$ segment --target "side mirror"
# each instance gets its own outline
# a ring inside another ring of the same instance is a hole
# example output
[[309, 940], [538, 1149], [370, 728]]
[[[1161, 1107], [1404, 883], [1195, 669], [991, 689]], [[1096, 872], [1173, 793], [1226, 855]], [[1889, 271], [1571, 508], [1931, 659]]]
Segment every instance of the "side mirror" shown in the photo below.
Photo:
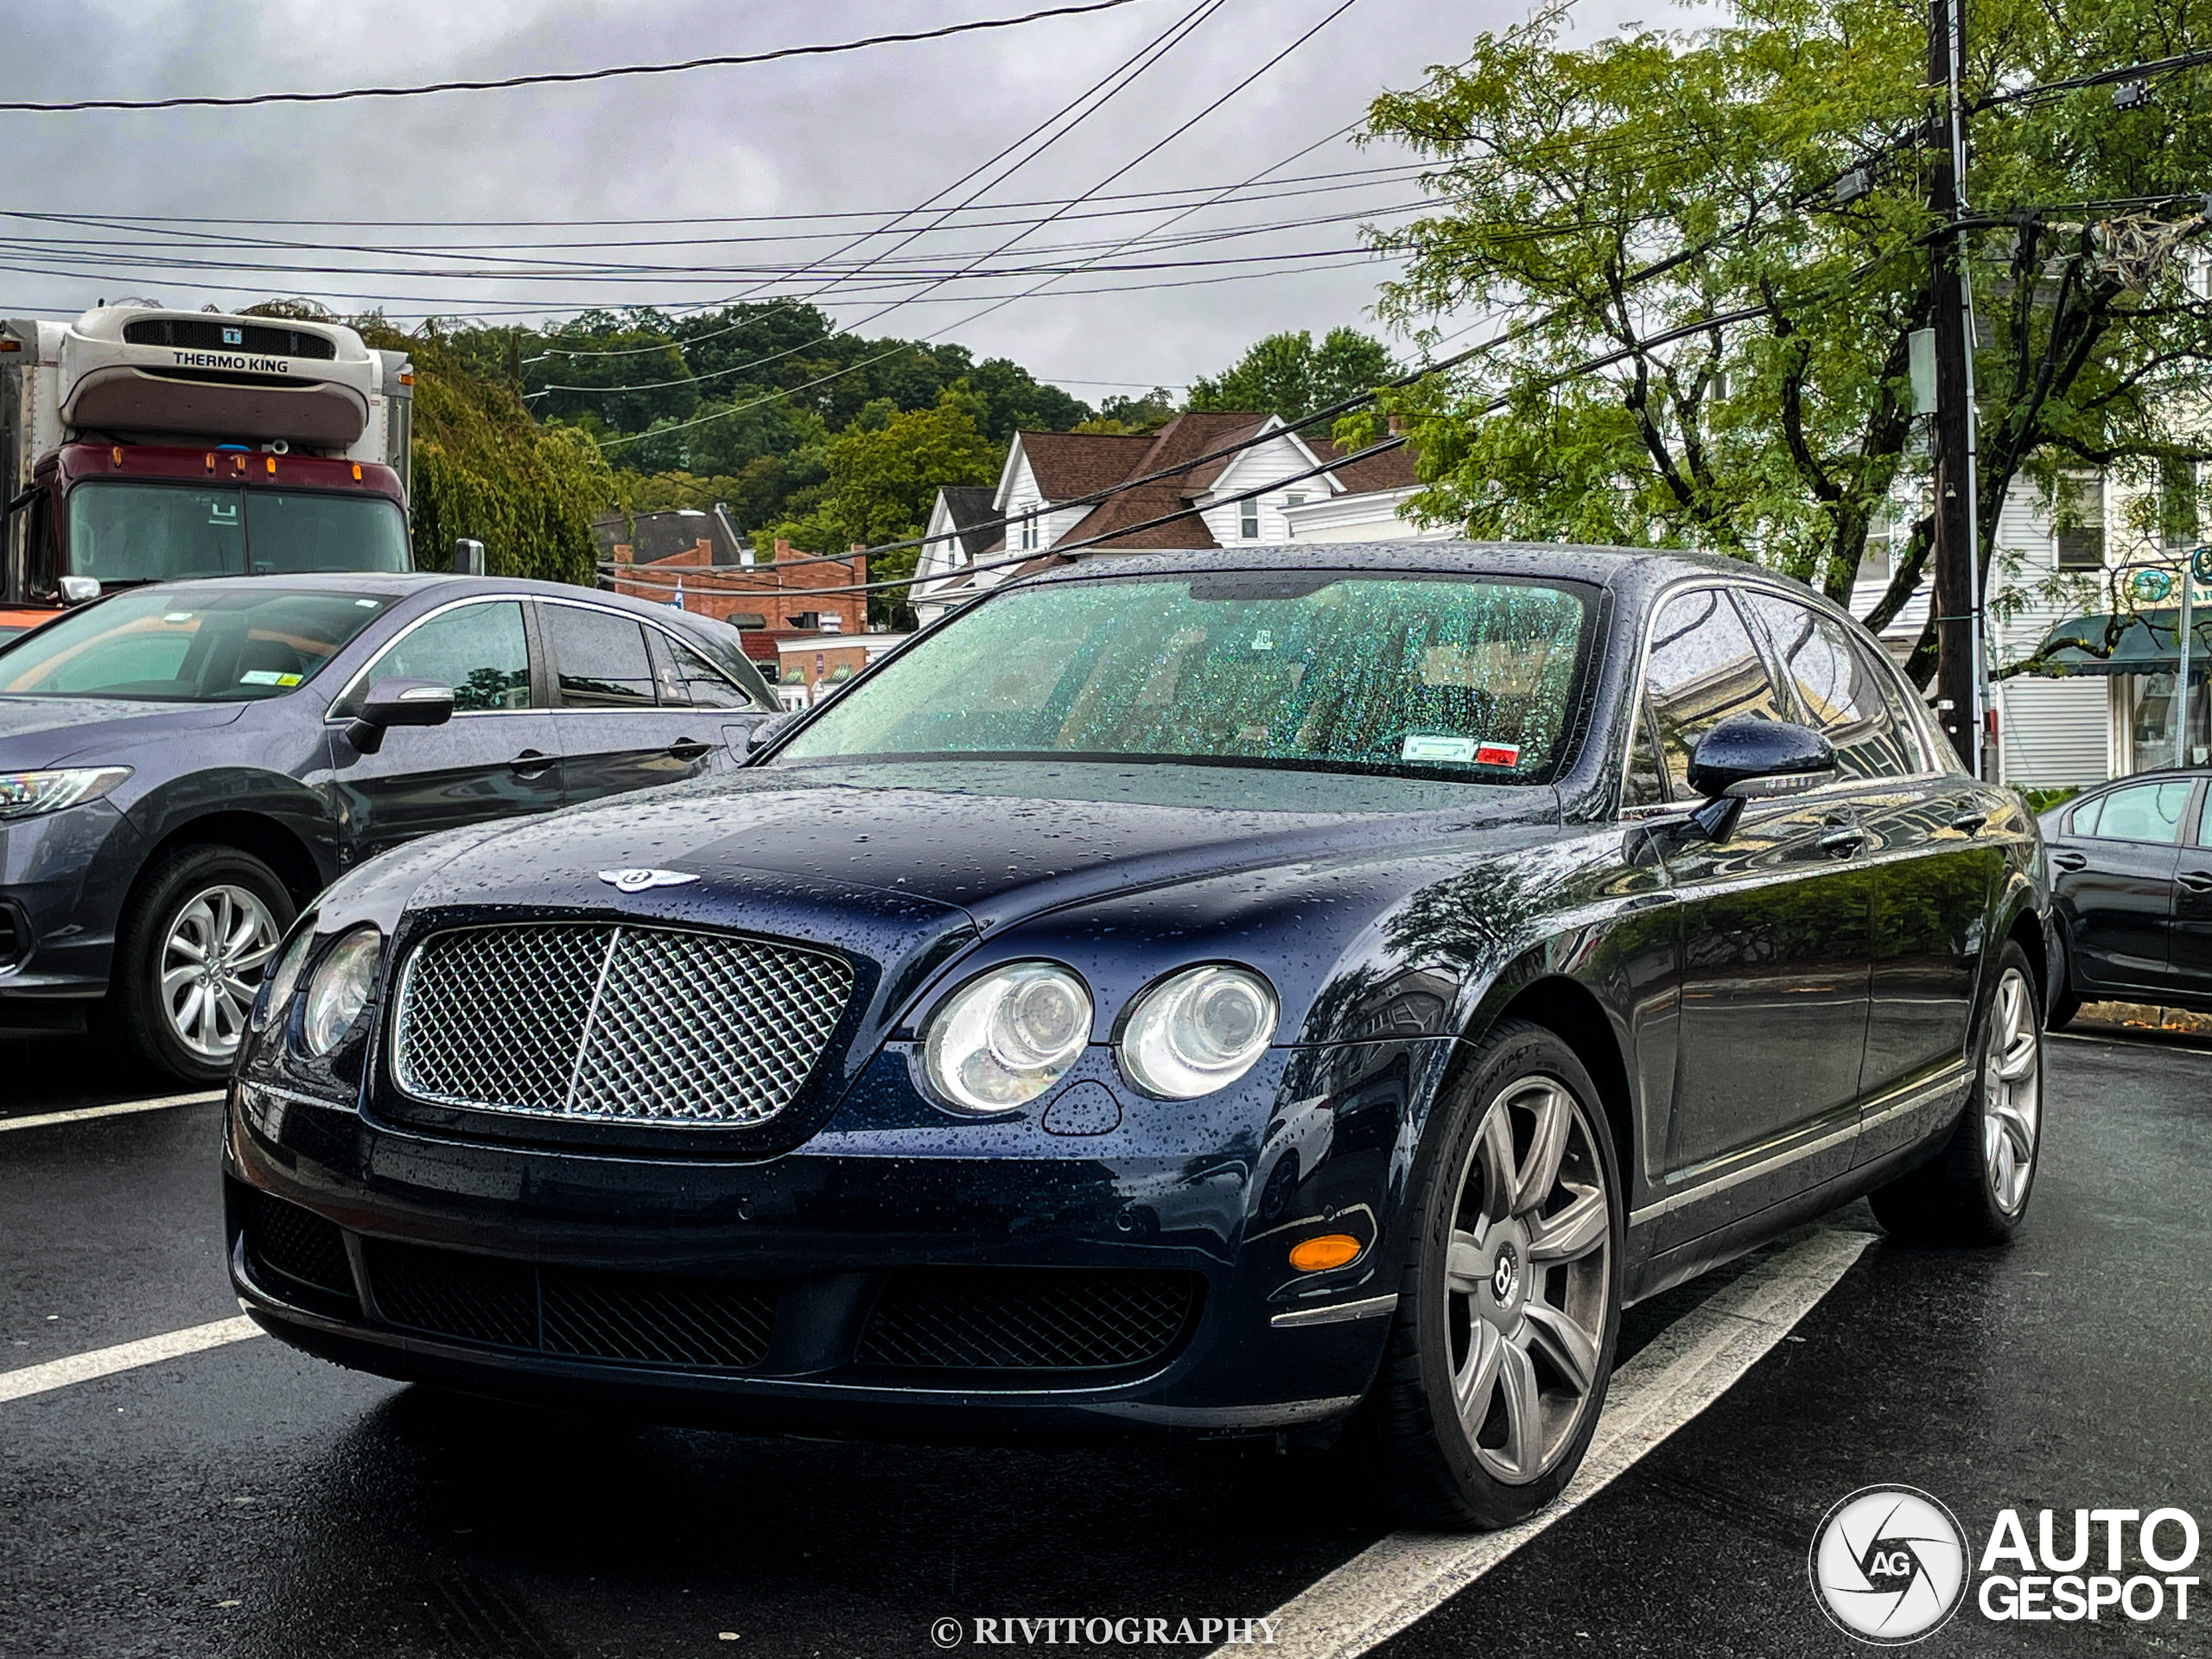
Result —
[[454, 710], [452, 687], [441, 682], [396, 677], [378, 678], [372, 685], [359, 715], [346, 725], [345, 735], [354, 748], [363, 755], [379, 753], [387, 730], [394, 726], [428, 727], [441, 725], [450, 720]]
[[99, 598], [102, 593], [102, 585], [99, 579], [80, 575], [63, 575], [59, 580], [60, 594], [65, 605], [72, 607], [86, 603]]
[[488, 562], [485, 543], [480, 539], [464, 537], [456, 539], [452, 555], [452, 574], [456, 575], [481, 576], [488, 574]]
[[1745, 800], [1769, 798], [1815, 788], [1833, 779], [1837, 767], [1833, 745], [1819, 733], [1798, 724], [1738, 715], [1718, 723], [1700, 736], [1693, 748], [1688, 775], [1691, 786], [1707, 799], [1692, 816], [1692, 822], [1713, 842], [1726, 842], [1732, 835]]
[[763, 748], [789, 723], [791, 715], [788, 712], [771, 715], [754, 725], [748, 734], [745, 748], [748, 755]]

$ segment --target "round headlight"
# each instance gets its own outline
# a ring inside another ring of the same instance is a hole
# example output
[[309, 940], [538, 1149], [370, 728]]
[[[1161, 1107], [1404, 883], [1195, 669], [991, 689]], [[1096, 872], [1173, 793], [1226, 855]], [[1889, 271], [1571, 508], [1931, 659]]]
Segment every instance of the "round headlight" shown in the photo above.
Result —
[[260, 1015], [256, 1023], [257, 1028], [280, 1020], [293, 995], [315, 936], [312, 921], [303, 922], [266, 981], [266, 997], [260, 1006]]
[[974, 1111], [997, 1112], [1013, 1109], [1051, 1088], [1081, 1053], [1089, 1039], [1093, 1012], [1090, 994], [1081, 980], [1063, 968], [1046, 963], [1022, 963], [993, 969], [961, 988], [939, 1009], [925, 1041], [925, 1063], [931, 1084], [946, 1100]]
[[1192, 1098], [1222, 1088], [1246, 1072], [1267, 1049], [1274, 1035], [1278, 1010], [1274, 993], [1264, 979], [1245, 969], [1212, 964], [1169, 976], [1146, 990], [1135, 1004], [1121, 1038], [1120, 1054], [1126, 1076], [1145, 1092], [1167, 1098]]
[[375, 928], [364, 926], [347, 933], [327, 951], [309, 979], [304, 1027], [305, 1040], [309, 1052], [318, 1056], [328, 1053], [343, 1037], [366, 1003], [372, 988], [381, 952], [382, 938]]

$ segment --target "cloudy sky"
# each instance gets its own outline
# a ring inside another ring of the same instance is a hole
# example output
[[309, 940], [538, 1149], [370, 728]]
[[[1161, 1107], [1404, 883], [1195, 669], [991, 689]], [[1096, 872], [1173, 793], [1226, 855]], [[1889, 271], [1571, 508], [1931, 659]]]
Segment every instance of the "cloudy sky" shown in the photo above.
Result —
[[[1262, 333], [1360, 323], [1386, 267], [1359, 255], [1357, 214], [1389, 222], [1419, 194], [1401, 172], [1343, 181], [1313, 176], [1403, 165], [1403, 153], [1334, 141], [1289, 159], [1355, 120], [1377, 90], [1407, 86], [1527, 10], [1522, 0], [1360, 0], [1280, 64], [1242, 85], [1342, 0], [1225, 0], [1114, 97], [928, 237], [897, 245], [917, 220], [897, 216], [932, 198], [1203, 7], [1202, 0], [1145, 0], [1103, 14], [838, 56], [565, 86], [300, 108], [0, 115], [0, 314], [60, 315], [126, 293], [194, 307], [300, 294], [347, 312], [378, 304], [394, 318], [537, 316], [601, 304], [704, 305], [739, 293], [813, 295], [844, 324], [875, 333], [950, 337], [985, 355], [1007, 354], [1095, 401], [1121, 385], [1179, 384], [1223, 366]], [[1, 0], [0, 100], [143, 98], [490, 78], [762, 50], [1026, 12], [1053, 0], [149, 0], [105, 7], [51, 0]], [[1086, 260], [1125, 270], [1076, 271], [982, 318], [984, 307]], [[1282, 227], [1230, 239], [1163, 241], [1254, 224]], [[1117, 179], [1111, 176], [1192, 116], [1197, 124]], [[1591, 29], [1638, 14], [1618, 1], [1583, 18]], [[92, 226], [25, 215], [111, 215], [130, 223]], [[1054, 224], [1032, 222], [1084, 192], [1096, 193]], [[1230, 198], [1168, 225], [1169, 219], [1234, 187]], [[925, 289], [925, 281], [974, 264], [978, 273]], [[967, 204], [989, 173], [941, 202]]]

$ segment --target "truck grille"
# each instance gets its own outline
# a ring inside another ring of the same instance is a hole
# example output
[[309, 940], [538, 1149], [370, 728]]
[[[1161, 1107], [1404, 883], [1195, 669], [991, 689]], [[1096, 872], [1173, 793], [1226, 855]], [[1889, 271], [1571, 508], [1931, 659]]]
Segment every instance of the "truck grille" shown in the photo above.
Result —
[[[224, 321], [210, 318], [154, 318], [136, 320], [124, 324], [123, 335], [125, 343], [213, 352], [242, 352], [258, 355], [333, 360], [336, 354], [335, 343], [327, 336], [277, 325]], [[226, 340], [224, 336], [226, 329], [242, 337]]]
[[893, 1272], [872, 1310], [856, 1355], [860, 1363], [911, 1368], [982, 1370], [1089, 1370], [1131, 1366], [1156, 1360], [1175, 1345], [1198, 1300], [1196, 1275], [1176, 1270], [928, 1268]]
[[392, 1325], [473, 1342], [566, 1357], [734, 1370], [755, 1366], [766, 1353], [775, 1313], [775, 1289], [769, 1285], [533, 1265], [381, 1240], [367, 1240], [364, 1248], [372, 1293], [380, 1316]]
[[843, 960], [823, 952], [731, 936], [629, 924], [516, 924], [435, 934], [411, 955], [402, 976], [394, 1034], [395, 1076], [406, 1094], [429, 1103], [541, 1116], [693, 1125], [747, 1126], [770, 1119], [796, 1096], [823, 1052], [852, 993], [852, 971]]

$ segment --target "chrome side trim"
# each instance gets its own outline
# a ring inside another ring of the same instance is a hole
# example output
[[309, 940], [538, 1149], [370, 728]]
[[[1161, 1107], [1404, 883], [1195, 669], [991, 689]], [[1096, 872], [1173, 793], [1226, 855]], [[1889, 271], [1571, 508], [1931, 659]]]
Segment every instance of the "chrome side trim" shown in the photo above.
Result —
[[1400, 1300], [1397, 1294], [1393, 1293], [1355, 1301], [1289, 1310], [1271, 1315], [1269, 1321], [1270, 1328], [1293, 1329], [1357, 1321], [1393, 1314]]
[[[1847, 1125], [1775, 1154], [1758, 1157], [1668, 1196], [1629, 1214], [1628, 1226], [1637, 1227], [1821, 1152], [1827, 1151], [1872, 1127], [1925, 1109], [1969, 1081], [1967, 1064], [1961, 1059], [1951, 1062], [1933, 1077], [1897, 1086], [1864, 1105]], [[1688, 1180], [1701, 1172], [1687, 1172], [1677, 1179]]]

